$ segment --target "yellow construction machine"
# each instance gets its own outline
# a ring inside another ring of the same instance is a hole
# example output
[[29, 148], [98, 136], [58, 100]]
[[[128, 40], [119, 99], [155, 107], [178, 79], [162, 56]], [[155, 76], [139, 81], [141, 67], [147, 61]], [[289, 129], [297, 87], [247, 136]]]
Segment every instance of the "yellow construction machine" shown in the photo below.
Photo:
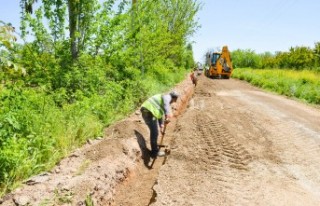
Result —
[[205, 72], [206, 76], [212, 78], [220, 78], [229, 79], [232, 73], [233, 69], [231, 57], [230, 53], [227, 46], [223, 46], [222, 51], [223, 52], [208, 52], [206, 55], [206, 63], [208, 66]]

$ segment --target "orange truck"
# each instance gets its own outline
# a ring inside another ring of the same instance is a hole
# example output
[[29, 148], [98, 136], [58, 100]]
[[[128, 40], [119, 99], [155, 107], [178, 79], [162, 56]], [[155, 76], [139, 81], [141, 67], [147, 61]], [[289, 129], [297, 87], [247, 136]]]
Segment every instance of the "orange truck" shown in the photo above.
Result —
[[231, 56], [227, 46], [223, 46], [222, 51], [223, 52], [208, 52], [206, 55], [206, 64], [208, 65], [208, 69], [206, 69], [205, 74], [208, 77], [222, 79], [220, 78], [229, 79], [232, 73], [233, 69]]

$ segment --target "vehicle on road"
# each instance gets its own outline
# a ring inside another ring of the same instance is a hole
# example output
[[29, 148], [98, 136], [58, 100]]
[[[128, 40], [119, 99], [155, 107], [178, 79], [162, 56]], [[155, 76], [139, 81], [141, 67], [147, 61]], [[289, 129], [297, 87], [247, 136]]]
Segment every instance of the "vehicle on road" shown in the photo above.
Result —
[[231, 56], [227, 46], [223, 46], [222, 51], [223, 52], [208, 52], [206, 55], [206, 64], [208, 65], [208, 69], [206, 69], [205, 74], [207, 77], [214, 78], [220, 78], [229, 79], [232, 73], [233, 69]]

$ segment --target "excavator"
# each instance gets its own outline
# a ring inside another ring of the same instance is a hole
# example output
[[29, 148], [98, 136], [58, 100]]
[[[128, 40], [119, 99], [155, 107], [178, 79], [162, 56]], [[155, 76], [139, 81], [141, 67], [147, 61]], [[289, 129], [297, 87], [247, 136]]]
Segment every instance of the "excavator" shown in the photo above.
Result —
[[223, 46], [222, 51], [223, 52], [208, 52], [206, 55], [206, 63], [208, 67], [205, 72], [206, 77], [215, 78], [221, 79], [221, 78], [225, 79], [229, 79], [232, 73], [233, 69], [231, 56], [227, 46]]

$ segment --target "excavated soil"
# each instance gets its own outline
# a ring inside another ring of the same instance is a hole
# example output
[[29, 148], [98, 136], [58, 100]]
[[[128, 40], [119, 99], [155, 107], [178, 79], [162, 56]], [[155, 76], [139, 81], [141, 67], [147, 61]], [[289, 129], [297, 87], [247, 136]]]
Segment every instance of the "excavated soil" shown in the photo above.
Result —
[[166, 157], [157, 158], [153, 167], [149, 167], [151, 161], [147, 151], [150, 147], [148, 130], [138, 112], [106, 129], [105, 136], [102, 140], [93, 140], [63, 160], [51, 171], [27, 180], [22, 187], [3, 198], [2, 205], [87, 205], [91, 202], [95, 205], [134, 206], [185, 205], [260, 205], [264, 206], [277, 205], [302, 205], [315, 206], [320, 205], [320, 110], [297, 101], [263, 91], [237, 80], [214, 80], [201, 76], [195, 89], [189, 78], [175, 87], [183, 95], [179, 102], [173, 106], [177, 118], [169, 124], [163, 142], [171, 147], [171, 153]]

